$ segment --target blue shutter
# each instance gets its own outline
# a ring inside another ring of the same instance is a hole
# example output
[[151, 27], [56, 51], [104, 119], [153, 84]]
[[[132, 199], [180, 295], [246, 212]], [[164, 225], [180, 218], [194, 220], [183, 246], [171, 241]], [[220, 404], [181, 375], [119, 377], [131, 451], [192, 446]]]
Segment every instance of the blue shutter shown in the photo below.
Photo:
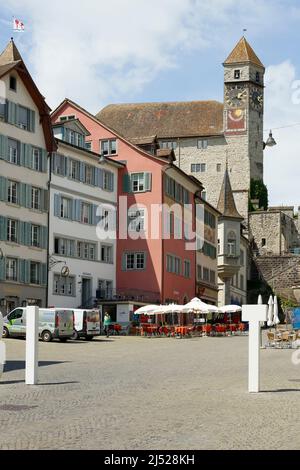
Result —
[[0, 159], [8, 160], [8, 140], [7, 136], [1, 135], [0, 136]]
[[28, 284], [30, 281], [30, 261], [28, 260], [24, 260], [24, 283]]
[[85, 181], [85, 164], [84, 162], [80, 162], [80, 181], [83, 182]]
[[52, 173], [56, 173], [56, 169], [58, 156], [57, 154], [53, 152], [51, 155], [51, 171]]
[[21, 166], [25, 166], [25, 160], [26, 148], [26, 144], [22, 143], [21, 142], [19, 147], [20, 151], [20, 159], [19, 157], [20, 164]]
[[64, 176], [67, 176], [68, 178], [69, 174], [69, 170], [70, 166], [69, 159], [68, 157], [64, 157]]
[[23, 183], [20, 183], [19, 190], [19, 204], [24, 207], [26, 207], [26, 197], [27, 185]]
[[32, 208], [32, 186], [30, 185], [26, 185], [26, 206], [24, 207], [30, 208], [28, 209]]
[[20, 221], [19, 220], [19, 225], [18, 230], [19, 234], [18, 239], [20, 244], [23, 245], [25, 244], [25, 226], [26, 222]]
[[47, 284], [47, 265], [43, 263], [43, 264], [40, 265], [40, 283], [43, 287], [44, 286]]
[[4, 275], [6, 274], [5, 271], [5, 267], [6, 261], [4, 257], [1, 259], [0, 260], [0, 281], [1, 281], [5, 280], [6, 276]]
[[60, 217], [61, 201], [61, 195], [59, 194], [54, 194], [54, 216], [59, 217]]
[[25, 149], [24, 161], [25, 167], [30, 168], [32, 168], [33, 167], [32, 162], [33, 164], [32, 151], [32, 146], [29, 144], [24, 144]]
[[95, 185], [100, 188], [103, 189], [104, 177], [104, 172], [103, 170], [99, 168], [95, 168]]
[[124, 174], [123, 177], [123, 192], [126, 193], [130, 193], [131, 191], [131, 178], [129, 174]]
[[40, 168], [41, 172], [47, 172], [48, 162], [48, 154], [46, 150], [44, 149], [42, 149], [41, 152], [41, 157], [40, 155], [41, 161]]
[[97, 168], [96, 167], [92, 167], [92, 185], [97, 186], [96, 177]]
[[24, 283], [25, 281], [25, 265], [26, 261], [24, 259], [20, 259], [18, 263], [18, 278], [19, 282]]
[[91, 204], [91, 224], [93, 225], [97, 225], [97, 224], [99, 217], [97, 217], [97, 210], [98, 206], [93, 204], [92, 206]]
[[145, 189], [147, 191], [151, 191], [152, 175], [152, 174], [147, 172], [145, 173], [144, 173]]
[[0, 200], [3, 201], [7, 201], [7, 179], [5, 178], [6, 177], [0, 176]]
[[81, 205], [82, 201], [80, 200], [73, 200], [73, 202], [75, 210], [75, 216], [74, 220], [80, 222], [81, 220]]
[[10, 101], [7, 101], [7, 119], [8, 123], [15, 125], [17, 125], [18, 106], [17, 104]]
[[0, 216], [0, 240], [2, 241], [6, 241], [7, 239], [7, 218], [2, 216]]
[[48, 228], [44, 226], [41, 226], [40, 229], [40, 247], [43, 249], [47, 249], [48, 241]]
[[26, 223], [25, 226], [25, 245], [30, 246], [32, 246], [32, 224], [30, 223]]

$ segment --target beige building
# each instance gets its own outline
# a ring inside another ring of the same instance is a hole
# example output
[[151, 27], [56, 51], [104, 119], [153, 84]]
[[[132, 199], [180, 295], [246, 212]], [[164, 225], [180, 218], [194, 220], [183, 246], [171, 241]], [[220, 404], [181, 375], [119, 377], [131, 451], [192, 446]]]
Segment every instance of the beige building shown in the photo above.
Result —
[[48, 209], [48, 153], [56, 147], [53, 139], [48, 107], [33, 81], [12, 39], [0, 56], [0, 196], [0, 311], [5, 313], [18, 306], [30, 304], [44, 305], [46, 296], [47, 272]]
[[176, 156], [176, 164], [187, 173], [191, 174], [200, 180], [205, 189], [207, 201], [216, 207], [220, 192], [227, 160], [229, 169], [233, 193], [237, 209], [247, 223], [249, 192], [251, 179], [263, 180], [263, 128], [264, 66], [243, 36], [224, 63], [224, 102], [206, 101], [129, 104], [108, 105], [97, 114], [98, 119], [115, 130], [128, 139], [142, 146], [158, 140], [161, 148], [173, 148]]

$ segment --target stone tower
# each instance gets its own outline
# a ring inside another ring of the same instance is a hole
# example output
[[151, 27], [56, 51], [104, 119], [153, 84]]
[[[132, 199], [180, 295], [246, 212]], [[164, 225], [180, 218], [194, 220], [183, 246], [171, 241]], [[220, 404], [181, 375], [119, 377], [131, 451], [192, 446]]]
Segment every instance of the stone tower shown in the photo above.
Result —
[[258, 179], [263, 180], [263, 122], [264, 100], [264, 78], [265, 68], [245, 38], [243, 36], [224, 63], [224, 131], [227, 144], [227, 153], [229, 165], [231, 171], [230, 175], [234, 196], [238, 211], [247, 219], [248, 211], [248, 194], [251, 179]]

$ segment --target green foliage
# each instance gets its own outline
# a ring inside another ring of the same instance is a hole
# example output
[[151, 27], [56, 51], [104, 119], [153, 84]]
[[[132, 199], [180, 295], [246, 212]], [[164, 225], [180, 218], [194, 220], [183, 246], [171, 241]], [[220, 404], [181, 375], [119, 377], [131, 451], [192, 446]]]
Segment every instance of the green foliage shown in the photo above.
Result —
[[251, 179], [250, 188], [250, 195], [249, 210], [254, 210], [253, 205], [252, 207], [251, 199], [258, 199], [259, 201], [259, 207], [265, 209], [263, 210], [267, 210], [268, 206], [268, 190], [266, 186], [262, 180], [259, 180]]
[[297, 307], [299, 305], [293, 301], [289, 299], [286, 299], [282, 297], [279, 297], [278, 299], [280, 303], [282, 310], [285, 311], [288, 309]]

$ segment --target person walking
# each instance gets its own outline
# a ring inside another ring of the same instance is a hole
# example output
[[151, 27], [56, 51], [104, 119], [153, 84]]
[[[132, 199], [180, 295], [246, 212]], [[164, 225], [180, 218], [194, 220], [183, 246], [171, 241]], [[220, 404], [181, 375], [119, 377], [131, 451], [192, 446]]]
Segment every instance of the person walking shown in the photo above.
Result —
[[107, 339], [109, 336], [109, 330], [111, 322], [111, 318], [108, 312], [105, 312], [104, 319], [104, 329]]

